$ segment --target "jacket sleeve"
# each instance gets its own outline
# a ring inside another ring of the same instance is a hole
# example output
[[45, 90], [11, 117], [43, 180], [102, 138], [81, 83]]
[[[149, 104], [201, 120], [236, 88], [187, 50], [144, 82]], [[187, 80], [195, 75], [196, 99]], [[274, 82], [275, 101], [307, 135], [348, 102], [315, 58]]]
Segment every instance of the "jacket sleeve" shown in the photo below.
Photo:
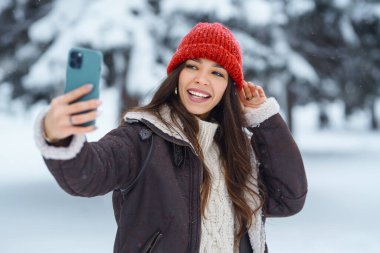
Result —
[[[264, 212], [267, 217], [284, 217], [293, 215], [297, 213], [303, 208], [307, 192], [307, 182], [305, 170], [300, 152], [285, 122], [278, 112], [279, 106], [275, 100], [269, 100], [264, 106], [265, 113], [258, 111], [249, 113], [252, 115], [246, 115], [246, 118], [253, 118], [256, 113], [256, 123], [248, 122], [252, 126], [248, 128], [252, 133], [251, 142], [259, 163], [259, 180], [264, 184], [265, 198]], [[257, 117], [263, 121], [257, 122]]]
[[84, 137], [78, 136], [71, 137], [64, 146], [53, 146], [45, 142], [41, 134], [42, 130], [42, 118], [36, 120], [35, 135], [35, 141], [41, 152], [45, 162], [48, 168], [60, 186], [68, 193], [73, 195], [89, 197], [105, 194], [113, 190], [127, 185], [132, 182], [137, 175], [143, 154], [141, 151], [141, 142], [138, 137], [139, 135], [135, 126], [128, 124], [111, 131], [97, 142], [87, 142]]

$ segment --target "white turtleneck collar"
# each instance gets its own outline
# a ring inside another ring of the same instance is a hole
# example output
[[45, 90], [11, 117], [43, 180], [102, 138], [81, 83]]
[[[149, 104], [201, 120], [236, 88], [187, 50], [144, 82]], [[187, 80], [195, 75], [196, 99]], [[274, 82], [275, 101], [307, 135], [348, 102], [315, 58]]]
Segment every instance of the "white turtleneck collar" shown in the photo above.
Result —
[[[167, 106], [161, 106], [160, 113], [162, 117], [165, 121], [170, 123], [169, 126], [165, 124], [159, 119], [154, 115], [148, 112], [127, 112], [124, 116], [124, 120], [129, 119], [135, 119], [139, 120], [144, 119], [151, 123], [165, 133], [177, 139], [187, 141], [191, 146], [190, 142], [186, 136], [183, 131], [183, 124], [179, 121], [180, 125], [182, 128], [180, 129], [173, 123], [170, 114], [170, 108]], [[218, 127], [218, 124], [209, 122], [199, 119], [198, 118], [199, 129], [198, 136], [198, 140], [202, 150], [206, 151], [211, 145], [213, 141], [215, 133]]]
[[214, 140], [214, 138], [216, 131], [218, 127], [218, 124], [201, 120], [200, 118], [198, 121], [199, 126], [198, 139], [199, 144], [204, 152], [206, 152], [211, 146]]

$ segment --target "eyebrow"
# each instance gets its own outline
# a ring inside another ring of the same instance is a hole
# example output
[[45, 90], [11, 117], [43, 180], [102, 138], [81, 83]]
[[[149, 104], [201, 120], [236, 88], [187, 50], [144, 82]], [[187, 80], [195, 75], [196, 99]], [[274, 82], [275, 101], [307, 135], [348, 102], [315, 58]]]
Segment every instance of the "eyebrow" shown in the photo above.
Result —
[[[202, 59], [198, 58], [194, 58], [196, 59], [189, 59], [195, 61], [199, 63], [202, 63]], [[216, 67], [220, 68], [225, 69], [224, 67], [216, 63], [212, 66], [215, 67]]]

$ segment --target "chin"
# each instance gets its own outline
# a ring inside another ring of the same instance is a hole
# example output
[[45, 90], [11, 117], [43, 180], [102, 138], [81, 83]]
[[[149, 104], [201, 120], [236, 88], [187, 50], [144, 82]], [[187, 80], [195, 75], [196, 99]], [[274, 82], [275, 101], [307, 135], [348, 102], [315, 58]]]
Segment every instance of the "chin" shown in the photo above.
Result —
[[198, 116], [198, 117], [203, 115], [207, 113], [207, 111], [205, 110], [189, 109], [187, 109], [189, 113], [194, 114], [192, 115]]

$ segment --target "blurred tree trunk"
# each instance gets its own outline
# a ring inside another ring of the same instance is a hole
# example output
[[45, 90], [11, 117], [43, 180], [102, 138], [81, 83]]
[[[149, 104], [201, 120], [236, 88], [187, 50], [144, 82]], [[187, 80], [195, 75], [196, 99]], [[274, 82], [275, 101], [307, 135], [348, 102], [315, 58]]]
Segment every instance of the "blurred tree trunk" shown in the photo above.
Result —
[[319, 104], [318, 102], [319, 114], [319, 129], [325, 129], [329, 127], [329, 117], [328, 117], [326, 108], [325, 104], [322, 103], [324, 102], [320, 102]]
[[138, 98], [131, 96], [128, 92], [127, 88], [128, 84], [127, 83], [128, 67], [130, 59], [130, 49], [121, 48], [119, 49], [115, 49], [104, 53], [104, 62], [107, 67], [109, 72], [106, 77], [106, 83], [110, 86], [115, 86], [118, 92], [119, 97], [117, 99], [118, 103], [117, 107], [118, 111], [118, 114], [121, 118], [125, 110], [134, 107], [138, 105]]
[[122, 116], [125, 110], [129, 109], [138, 105], [139, 99], [139, 98], [133, 96], [128, 92], [127, 88], [129, 84], [127, 83], [128, 69], [129, 64], [130, 60], [130, 50], [125, 50], [125, 49], [120, 52], [116, 52], [114, 56], [115, 60], [115, 69], [117, 69], [118, 83], [117, 81], [116, 85], [118, 88], [120, 96], [119, 111], [119, 115]]
[[369, 108], [371, 117], [370, 122], [370, 126], [371, 130], [378, 130], [379, 128], [379, 124], [376, 115], [376, 107], [375, 98], [373, 98], [370, 103]]
[[286, 115], [287, 119], [287, 124], [291, 132], [293, 131], [293, 115], [292, 110], [295, 104], [296, 96], [295, 92], [293, 90], [293, 84], [295, 81], [293, 76], [287, 83], [286, 87], [286, 91], [287, 107], [286, 106], [287, 111]]

